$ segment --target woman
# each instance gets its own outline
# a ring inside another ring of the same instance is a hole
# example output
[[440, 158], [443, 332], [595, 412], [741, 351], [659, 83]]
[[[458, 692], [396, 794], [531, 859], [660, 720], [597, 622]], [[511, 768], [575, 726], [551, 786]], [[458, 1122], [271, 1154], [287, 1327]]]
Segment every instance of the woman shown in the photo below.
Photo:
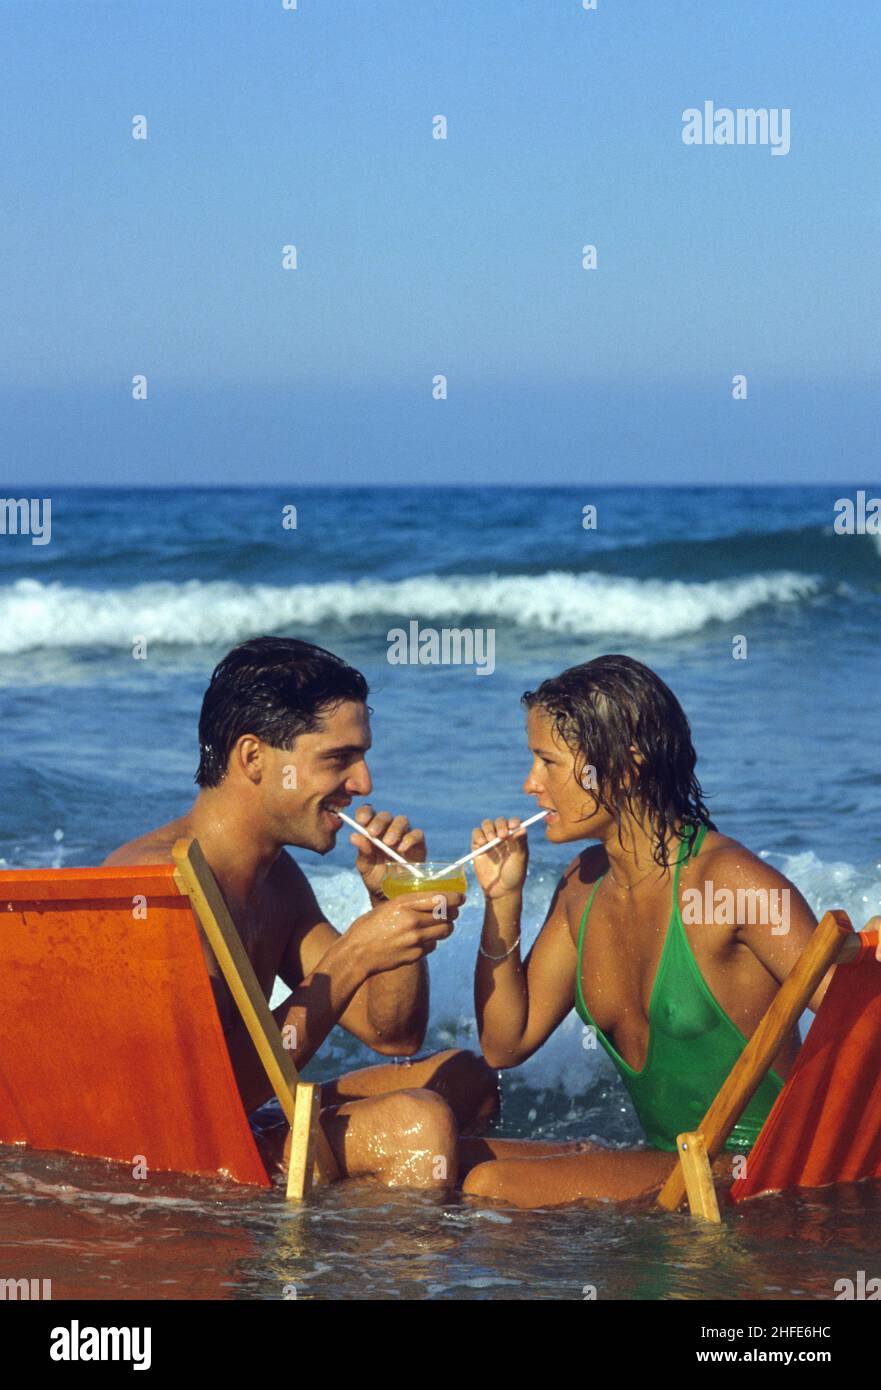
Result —
[[[694, 772], [696, 757], [685, 713], [668, 687], [649, 668], [626, 656], [612, 654], [569, 669], [524, 695], [533, 762], [523, 789], [548, 811], [545, 834], [551, 843], [600, 842], [577, 853], [557, 885], [545, 923], [525, 962], [520, 959], [521, 911], [529, 848], [516, 820], [487, 820], [472, 834], [473, 849], [500, 835], [502, 844], [475, 860], [474, 868], [485, 897], [485, 917], [475, 979], [477, 1019], [483, 1053], [492, 1067], [507, 1068], [521, 1064], [542, 1045], [574, 1007], [619, 1068], [644, 1128], [649, 1147], [614, 1151], [594, 1144], [462, 1139], [464, 1192], [529, 1208], [594, 1198], [628, 1199], [657, 1193], [673, 1167], [676, 1134], [697, 1128], [728, 1073], [813, 931], [817, 920], [797, 889], [777, 871], [712, 825]], [[743, 1155], [755, 1140], [801, 1045], [794, 1027], [713, 1167], [716, 1177], [730, 1181], [732, 1150]], [[832, 971], [820, 983], [809, 1007], [818, 1008]]]

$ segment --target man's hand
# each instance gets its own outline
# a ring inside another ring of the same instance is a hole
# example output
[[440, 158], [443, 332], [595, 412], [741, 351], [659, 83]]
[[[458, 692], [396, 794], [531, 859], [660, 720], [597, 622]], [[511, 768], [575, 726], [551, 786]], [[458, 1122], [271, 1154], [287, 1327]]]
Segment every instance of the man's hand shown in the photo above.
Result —
[[436, 948], [437, 942], [451, 935], [454, 921], [465, 898], [463, 894], [424, 893], [407, 895], [382, 903], [353, 922], [344, 938], [358, 954], [365, 977], [416, 963]]
[[[881, 916], [873, 916], [866, 924], [863, 930], [868, 931], [881, 932]], [[879, 944], [876, 949], [875, 960], [881, 963], [881, 937], [879, 937]]]
[[[411, 829], [407, 818], [403, 816], [393, 817], [387, 812], [374, 814], [372, 806], [364, 804], [356, 811], [355, 818], [368, 834], [394, 849], [410, 863], [423, 863], [427, 857], [424, 833], [421, 829]], [[353, 832], [349, 840], [358, 852], [356, 866], [372, 899], [382, 898], [382, 882], [391, 859], [364, 836]]]

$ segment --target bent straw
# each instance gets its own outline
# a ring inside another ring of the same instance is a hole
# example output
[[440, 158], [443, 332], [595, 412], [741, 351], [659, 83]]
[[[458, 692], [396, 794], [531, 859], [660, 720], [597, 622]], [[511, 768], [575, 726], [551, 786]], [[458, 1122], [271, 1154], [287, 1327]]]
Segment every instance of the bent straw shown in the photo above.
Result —
[[341, 810], [334, 812], [347, 824], [358, 833], [382, 850], [389, 857], [405, 867], [417, 878], [423, 878], [420, 868], [405, 859], [392, 848], [383, 842], [368, 834], [360, 824]]
[[[495, 837], [483, 846], [448, 865], [435, 873], [433, 877], [442, 878], [444, 874], [473, 860], [485, 852], [501, 843], [503, 837]], [[512, 834], [512, 838], [548, 814], [548, 810], [543, 810], [524, 821]]]

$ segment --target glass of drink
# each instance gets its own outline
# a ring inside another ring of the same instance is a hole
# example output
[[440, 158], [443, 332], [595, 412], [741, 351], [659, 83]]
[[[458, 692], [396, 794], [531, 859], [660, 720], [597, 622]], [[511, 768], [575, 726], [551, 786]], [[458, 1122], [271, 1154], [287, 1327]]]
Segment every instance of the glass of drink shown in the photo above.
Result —
[[385, 898], [392, 899], [406, 894], [427, 893], [441, 894], [448, 893], [467, 894], [467, 883], [464, 865], [441, 873], [445, 866], [437, 862], [429, 862], [418, 865], [422, 877], [418, 877], [402, 865], [393, 863], [388, 866], [382, 887]]

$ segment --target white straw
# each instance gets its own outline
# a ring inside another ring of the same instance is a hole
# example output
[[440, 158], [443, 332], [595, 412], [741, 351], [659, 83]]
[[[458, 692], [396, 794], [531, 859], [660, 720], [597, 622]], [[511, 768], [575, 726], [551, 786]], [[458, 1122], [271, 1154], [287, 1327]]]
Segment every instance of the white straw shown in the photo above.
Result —
[[333, 813], [338, 815], [342, 820], [356, 831], [382, 850], [386, 855], [406, 868], [417, 878], [423, 878], [422, 869], [408, 861], [396, 851], [382, 841], [368, 834], [360, 824], [341, 810], [337, 810]]
[[[473, 860], [485, 852], [501, 843], [503, 837], [496, 837], [484, 845], [433, 874], [433, 878], [442, 878], [444, 874]], [[511, 832], [513, 837], [548, 814], [548, 810], [543, 810], [524, 821], [515, 831]]]

